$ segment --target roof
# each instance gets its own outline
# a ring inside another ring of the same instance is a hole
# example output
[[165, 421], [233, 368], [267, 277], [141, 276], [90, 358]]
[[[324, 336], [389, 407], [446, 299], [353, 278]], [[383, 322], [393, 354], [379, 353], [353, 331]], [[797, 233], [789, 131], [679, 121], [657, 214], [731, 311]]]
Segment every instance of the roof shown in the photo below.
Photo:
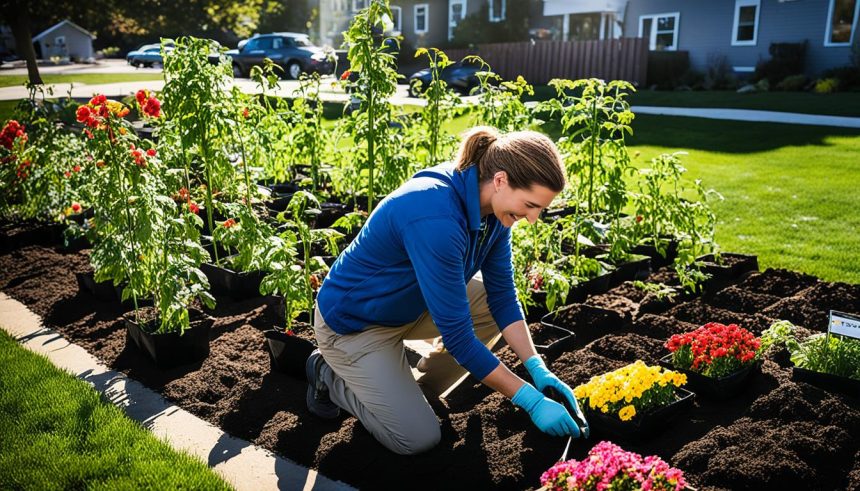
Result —
[[45, 37], [52, 32], [58, 29], [64, 25], [68, 25], [78, 30], [84, 34], [88, 35], [91, 39], [95, 39], [97, 37], [90, 32], [67, 19], [66, 19], [49, 28], [37, 35], [32, 38], [32, 41], [39, 41]]

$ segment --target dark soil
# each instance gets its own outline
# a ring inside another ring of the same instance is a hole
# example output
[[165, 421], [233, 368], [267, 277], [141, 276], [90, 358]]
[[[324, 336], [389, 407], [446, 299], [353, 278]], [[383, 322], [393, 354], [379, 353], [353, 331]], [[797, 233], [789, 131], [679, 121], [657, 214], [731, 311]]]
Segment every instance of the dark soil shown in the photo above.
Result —
[[[78, 288], [74, 273], [89, 271], [87, 251], [65, 254], [56, 248], [30, 245], [0, 253], [0, 289], [40, 315], [46, 323], [111, 366], [164, 395], [168, 399], [235, 436], [244, 438], [333, 478], [364, 489], [536, 489], [540, 474], [559, 459], [567, 439], [549, 437], [536, 429], [525, 412], [470, 377], [445, 400], [430, 399], [442, 427], [442, 441], [433, 451], [406, 458], [383, 449], [353, 416], [329, 422], [316, 419], [305, 410], [305, 381], [272, 371], [262, 332], [280, 321], [274, 306], [262, 299], [235, 301], [219, 297], [210, 338], [210, 356], [199, 363], [161, 371], [133, 346], [128, 346], [121, 317], [126, 310], [115, 301], [101, 301]], [[645, 454], [656, 454], [684, 470], [692, 486], [703, 489], [858, 489], [860, 479], [860, 400], [792, 380], [789, 365], [771, 352], [743, 392], [728, 401], [697, 400], [694, 407], [652, 438], [641, 442], [614, 439], [621, 447]], [[653, 364], [664, 351], [662, 345], [671, 334], [688, 331], [710, 321], [735, 322], [758, 333], [784, 313], [805, 327], [820, 330], [820, 314], [832, 308], [858, 313], [858, 286], [819, 282], [814, 277], [770, 269], [709, 298], [686, 301], [660, 315], [643, 314], [637, 306], [645, 297], [626, 284], [593, 302], [620, 312], [577, 304], [558, 319], [578, 334], [575, 345], [565, 352], [547, 357], [550, 368], [572, 387], [639, 358]], [[595, 433], [590, 441], [573, 441], [568, 458], [582, 458], [603, 436]], [[524, 368], [507, 346], [496, 353], [517, 375], [527, 378]], [[649, 281], [673, 282], [672, 273], [663, 269]]]

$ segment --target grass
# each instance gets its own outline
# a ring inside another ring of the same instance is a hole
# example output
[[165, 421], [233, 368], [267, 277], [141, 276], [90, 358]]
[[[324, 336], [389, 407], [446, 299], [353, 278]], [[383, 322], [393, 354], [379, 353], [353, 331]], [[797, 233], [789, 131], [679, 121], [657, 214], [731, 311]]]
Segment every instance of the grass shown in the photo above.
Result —
[[716, 238], [723, 250], [757, 254], [762, 267], [779, 267], [813, 274], [825, 280], [860, 283], [860, 216], [856, 212], [860, 193], [860, 131], [826, 127], [722, 121], [691, 118], [639, 115], [633, 123], [635, 134], [629, 141], [629, 151], [635, 155], [637, 166], [664, 152], [687, 151], [688, 155], [682, 157], [690, 178], [701, 178], [706, 186], [717, 189], [726, 199], [713, 205], [718, 218]]
[[[632, 105], [645, 106], [748, 109], [852, 117], [860, 117], [860, 92], [846, 92], [830, 94], [818, 94], [807, 92], [766, 92], [746, 94], [739, 94], [734, 91], [700, 91], [690, 92], [641, 90], [631, 95], [629, 100]], [[555, 89], [548, 86], [536, 86], [533, 100], [544, 100], [555, 96]]]
[[[84, 85], [103, 84], [125, 82], [157, 80], [163, 80], [162, 73], [83, 73], [81, 74], [46, 74], [42, 75], [42, 79], [45, 84], [70, 83]], [[28, 79], [27, 75], [2, 75], [0, 78], [0, 87], [22, 86]]]
[[174, 450], [165, 442], [157, 439], [145, 429], [125, 416], [120, 409], [101, 399], [98, 393], [84, 382], [57, 368], [45, 358], [21, 347], [4, 330], [0, 331], [0, 391], [0, 489], [38, 489], [53, 490], [76, 489], [232, 489], [229, 485], [198, 459]]

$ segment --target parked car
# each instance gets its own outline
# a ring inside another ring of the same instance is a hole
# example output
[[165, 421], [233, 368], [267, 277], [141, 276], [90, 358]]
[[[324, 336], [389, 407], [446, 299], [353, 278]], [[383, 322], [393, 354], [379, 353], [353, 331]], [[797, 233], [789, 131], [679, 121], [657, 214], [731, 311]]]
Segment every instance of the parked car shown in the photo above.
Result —
[[[447, 83], [448, 87], [467, 95], [476, 87], [480, 85], [480, 83], [476, 73], [482, 70], [481, 65], [473, 62], [463, 61], [459, 61], [452, 64], [443, 69], [439, 77]], [[417, 97], [428, 88], [432, 80], [432, 71], [428, 68], [419, 71], [410, 76], [408, 80], [409, 88], [409, 95], [413, 97]]]
[[333, 74], [335, 65], [330, 56], [323, 48], [313, 45], [306, 34], [284, 32], [258, 35], [239, 43], [239, 48], [235, 50], [230, 50], [225, 53], [232, 59], [234, 76], [239, 77], [247, 76], [252, 66], [261, 65], [266, 57], [284, 69], [283, 76], [290, 79], [298, 79], [302, 73], [319, 73], [325, 75]]
[[[146, 44], [135, 50], [129, 52], [126, 57], [128, 64], [137, 67], [151, 67], [156, 64], [163, 64], [163, 58], [161, 52], [161, 44]], [[169, 52], [173, 50], [174, 46], [166, 45], [164, 51]]]

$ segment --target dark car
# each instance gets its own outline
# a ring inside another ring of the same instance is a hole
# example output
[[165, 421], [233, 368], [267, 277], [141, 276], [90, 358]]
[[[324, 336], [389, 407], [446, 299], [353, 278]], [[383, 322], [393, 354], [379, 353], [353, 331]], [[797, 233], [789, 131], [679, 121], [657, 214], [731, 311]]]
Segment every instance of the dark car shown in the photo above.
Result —
[[[448, 87], [467, 95], [476, 87], [480, 84], [479, 80], [476, 74], [482, 70], [481, 64], [460, 61], [452, 64], [442, 70], [440, 76], [441, 80], [445, 81]], [[417, 72], [410, 76], [408, 80], [410, 96], [417, 97], [428, 88], [432, 78], [432, 71], [428, 68]]]
[[239, 48], [226, 53], [232, 60], [234, 76], [239, 77], [247, 76], [253, 66], [262, 65], [265, 58], [269, 58], [284, 70], [283, 76], [290, 79], [298, 79], [302, 73], [319, 73], [325, 75], [332, 74], [334, 70], [334, 62], [330, 55], [322, 48], [313, 45], [306, 34], [294, 33], [271, 33], [273, 34], [258, 35], [239, 43]]
[[[146, 67], [151, 67], [156, 64], [163, 64], [163, 59], [160, 44], [149, 44], [142, 46], [136, 50], [129, 52], [126, 57], [128, 64], [137, 67], [143, 66]], [[169, 53], [174, 47], [167, 44], [164, 49], [166, 53]]]

